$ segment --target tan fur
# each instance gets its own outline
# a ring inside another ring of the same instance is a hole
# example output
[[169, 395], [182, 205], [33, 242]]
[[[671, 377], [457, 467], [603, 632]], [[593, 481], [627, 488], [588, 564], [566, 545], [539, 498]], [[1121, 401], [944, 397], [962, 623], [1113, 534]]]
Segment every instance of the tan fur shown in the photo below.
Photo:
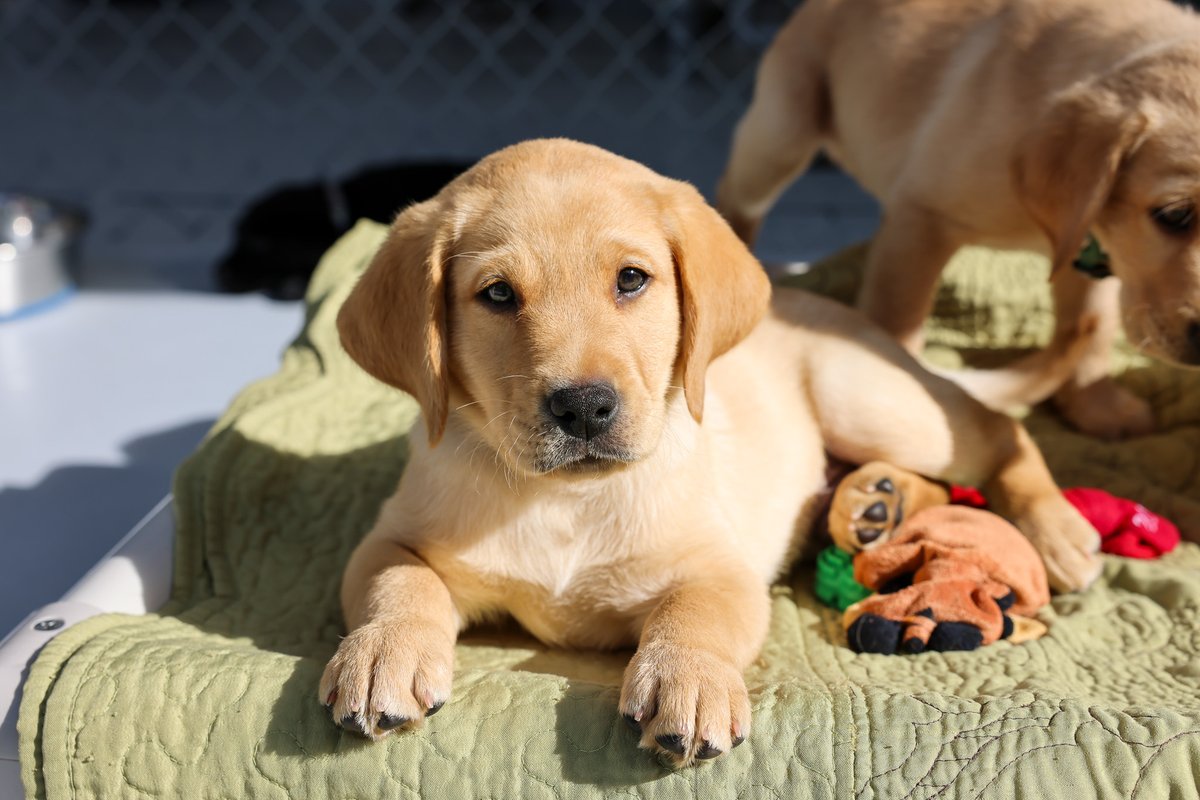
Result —
[[[577, 648], [638, 647], [627, 673], [619, 709], [641, 725], [643, 746], [662, 749], [657, 737], [679, 735], [675, 764], [727, 751], [750, 730], [750, 706], [741, 675], [765, 639], [769, 614], [768, 585], [786, 568], [806, 537], [824, 483], [825, 449], [849, 461], [883, 459], [926, 474], [985, 485], [1047, 559], [1059, 588], [1082, 588], [1097, 574], [1097, 536], [1057, 490], [1037, 450], [1015, 421], [984, 408], [952, 383], [927, 373], [888, 336], [850, 309], [800, 292], [780, 292], [768, 311], [769, 288], [758, 262], [695, 190], [597, 148], [559, 139], [519, 144], [486, 158], [430, 202], [406, 211], [341, 312], [339, 324], [348, 349], [367, 371], [407, 388], [412, 375], [441, 374], [445, 385], [417, 392], [429, 425], [429, 437], [413, 431], [410, 464], [348, 567], [341, 592], [350, 633], [325, 671], [319, 692], [337, 720], [379, 738], [382, 714], [411, 727], [450, 694], [453, 632], [476, 620], [507, 613], [545, 643]], [[555, 387], [587, 380], [609, 380], [621, 396], [608, 456], [550, 468], [561, 444], [542, 404]], [[501, 277], [520, 297], [519, 312], [499, 313], [480, 300], [479, 291]], [[653, 276], [641, 295], [619, 299], [614, 288], [619, 270], [631, 263]], [[442, 271], [446, 300], [431, 303], [417, 274]], [[446, 367], [425, 351], [432, 330], [444, 330]], [[407, 248], [416, 241], [442, 242], [439, 255]], [[443, 390], [448, 400], [444, 424], [437, 422]]]
[[[1056, 399], [1067, 418], [1087, 432], [1108, 437], [1148, 432], [1154, 425], [1149, 405], [1111, 382], [1109, 355], [1120, 317], [1132, 342], [1152, 355], [1185, 364], [1200, 365], [1200, 332], [1188, 333], [1200, 319], [1200, 256], [1196, 228], [1185, 234], [1168, 233], [1151, 220], [1151, 211], [1174, 201], [1200, 202], [1200, 152], [1194, 140], [1200, 125], [1200, 23], [1195, 15], [1159, 0], [808, 0], [789, 20], [763, 58], [752, 103], [735, 135], [730, 161], [720, 186], [718, 207], [743, 238], [750, 242], [772, 202], [822, 147], [883, 204], [884, 221], [872, 249], [859, 306], [915, 353], [939, 274], [950, 257], [964, 243], [1041, 251], [1053, 260], [1058, 329], [1050, 348], [1061, 356], [1031, 361], [1009, 374], [1022, 383], [981, 380], [964, 384], [995, 405], [1042, 400], [1046, 383], [1026, 380], [1038, 368], [1063, 385]], [[1066, 267], [1090, 230], [1110, 254], [1116, 280], [1094, 281]], [[1071, 344], [1094, 328], [1084, 347]]]

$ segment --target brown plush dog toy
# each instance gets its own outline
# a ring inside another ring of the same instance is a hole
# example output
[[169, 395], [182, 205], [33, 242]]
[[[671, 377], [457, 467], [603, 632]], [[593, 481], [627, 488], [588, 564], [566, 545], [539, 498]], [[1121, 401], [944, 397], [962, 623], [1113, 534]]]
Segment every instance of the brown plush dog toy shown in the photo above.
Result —
[[1050, 601], [1045, 566], [1031, 544], [1015, 527], [993, 512], [967, 507], [947, 505], [928, 508], [905, 519], [890, 538], [854, 556], [854, 577], [859, 583], [878, 592], [845, 609], [843, 621], [852, 650], [873, 653], [917, 653], [927, 650], [969, 650], [1005, 637], [1013, 641], [1027, 641], [1045, 633], [1045, 626], [1030, 616]]

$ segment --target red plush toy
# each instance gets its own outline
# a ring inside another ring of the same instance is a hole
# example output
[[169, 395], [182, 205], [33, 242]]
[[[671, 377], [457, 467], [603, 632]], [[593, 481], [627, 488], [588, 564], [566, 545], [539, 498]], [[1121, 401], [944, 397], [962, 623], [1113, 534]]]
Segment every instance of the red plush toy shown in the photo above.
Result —
[[1102, 490], [1086, 488], [1073, 488], [1064, 491], [1064, 496], [1098, 531], [1102, 539], [1101, 550], [1106, 553], [1133, 558], [1148, 559], [1157, 558], [1173, 549], [1179, 544], [1181, 537], [1178, 528], [1168, 520], [1152, 512], [1134, 501], [1114, 496]]

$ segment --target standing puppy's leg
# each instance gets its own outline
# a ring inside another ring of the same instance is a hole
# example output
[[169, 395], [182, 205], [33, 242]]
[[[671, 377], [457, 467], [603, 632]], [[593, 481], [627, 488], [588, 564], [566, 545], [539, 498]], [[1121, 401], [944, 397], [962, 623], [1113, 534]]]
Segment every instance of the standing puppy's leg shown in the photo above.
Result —
[[454, 645], [460, 624], [449, 591], [439, 576], [413, 552], [388, 540], [374, 530], [354, 551], [343, 579], [342, 602], [349, 633], [327, 666], [320, 683], [319, 698], [329, 708], [336, 723], [349, 730], [378, 740], [397, 728], [420, 727], [423, 718], [437, 712], [449, 697], [453, 675]]
[[932, 310], [938, 280], [947, 262], [964, 242], [942, 218], [912, 202], [896, 201], [886, 208], [882, 225], [871, 246], [857, 305], [866, 315], [894, 337], [911, 353], [918, 354], [924, 345], [923, 325]]
[[641, 734], [641, 746], [665, 753], [677, 767], [713, 758], [739, 745], [750, 732], [750, 705], [742, 673], [758, 654], [766, 635], [769, 618], [769, 596], [762, 579], [747, 569], [740, 569], [727, 557], [700, 565], [693, 578], [687, 579], [658, 602], [643, 623], [638, 649], [626, 670], [619, 708], [627, 723]]
[[752, 245], [763, 218], [787, 186], [808, 167], [819, 146], [828, 110], [827, 92], [819, 67], [801, 55], [788, 57], [781, 50], [783, 34], [767, 52], [759, 69], [752, 103], [736, 128], [729, 161], [717, 190], [716, 206], [743, 242]]
[[1120, 284], [1117, 278], [1093, 279], [1073, 269], [1064, 269], [1053, 280], [1053, 291], [1056, 313], [1056, 338], [1069, 337], [1080, 328], [1083, 320], [1090, 317], [1096, 320], [1097, 329], [1074, 374], [1055, 396], [1055, 403], [1065, 418], [1082, 432], [1108, 439], [1149, 433], [1156, 427], [1153, 413], [1148, 403], [1117, 384], [1111, 376], [1111, 351], [1118, 329]]
[[1093, 528], [1063, 497], [1034, 442], [1016, 420], [985, 407], [958, 386], [927, 371], [884, 335], [853, 314], [827, 305], [820, 333], [807, 336], [802, 350], [810, 393], [828, 451], [852, 464], [880, 460], [937, 479], [981, 487], [997, 512], [1009, 518], [1033, 543], [1044, 558], [1052, 587], [1063, 591], [1085, 588], [1099, 575], [1099, 536]]

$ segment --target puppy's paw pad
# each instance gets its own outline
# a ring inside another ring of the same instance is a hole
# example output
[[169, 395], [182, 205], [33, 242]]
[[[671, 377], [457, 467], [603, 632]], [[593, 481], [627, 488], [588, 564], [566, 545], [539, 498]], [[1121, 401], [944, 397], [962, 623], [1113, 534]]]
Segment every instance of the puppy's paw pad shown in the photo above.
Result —
[[626, 670], [620, 706], [625, 722], [639, 737], [639, 746], [656, 752], [671, 766], [680, 767], [717, 758], [742, 742], [750, 729], [750, 706], [741, 672], [714, 654], [695, 648], [660, 644], [641, 647]]
[[357, 629], [345, 638], [326, 667], [319, 689], [319, 695], [337, 725], [349, 732], [377, 741], [394, 732], [419, 728], [426, 717], [438, 712], [449, 696], [453, 671], [453, 643], [434, 626], [408, 621], [404, 623], [372, 623]]

